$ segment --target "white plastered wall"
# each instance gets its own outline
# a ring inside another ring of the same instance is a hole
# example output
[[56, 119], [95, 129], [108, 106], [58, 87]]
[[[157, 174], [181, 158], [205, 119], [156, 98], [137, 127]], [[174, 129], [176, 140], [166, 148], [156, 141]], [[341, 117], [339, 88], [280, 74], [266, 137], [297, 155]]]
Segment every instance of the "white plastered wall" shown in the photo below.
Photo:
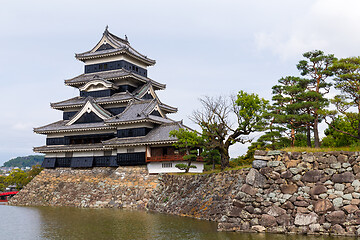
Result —
[[46, 152], [45, 157], [48, 158], [63, 157], [65, 157], [65, 153], [47, 153]]
[[151, 157], [151, 150], [150, 146], [146, 146], [146, 157]]
[[[88, 151], [86, 152], [73, 152], [73, 157], [81, 157], [98, 156], [104, 156], [104, 151]], [[115, 156], [116, 154], [116, 150], [112, 150], [112, 155]]]
[[128, 146], [126, 147], [122, 147], [117, 149], [117, 152], [118, 154], [123, 153], [128, 153], [128, 151], [126, 150], [130, 149], [134, 149], [134, 152], [145, 152], [146, 150], [146, 146]]
[[[188, 163], [185, 161], [170, 161], [168, 162], [151, 162], [147, 164], [147, 168], [149, 173], [151, 174], [166, 173], [177, 173], [184, 172], [184, 170], [180, 170], [174, 166], [177, 164], [181, 164], [179, 163], [186, 164]], [[196, 168], [192, 168], [188, 171], [191, 173], [202, 173], [204, 169], [204, 163], [200, 162], [194, 162], [191, 164], [196, 166]], [[169, 166], [170, 163], [171, 165], [171, 167], [163, 167], [165, 166]]]

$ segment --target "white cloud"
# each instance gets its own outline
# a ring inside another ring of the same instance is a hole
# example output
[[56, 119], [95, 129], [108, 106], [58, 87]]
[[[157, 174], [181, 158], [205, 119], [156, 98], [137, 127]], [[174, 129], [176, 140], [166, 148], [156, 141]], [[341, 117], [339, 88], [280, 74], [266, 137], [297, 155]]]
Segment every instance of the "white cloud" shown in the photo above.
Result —
[[27, 131], [32, 129], [34, 125], [34, 123], [26, 122], [28, 123], [22, 122], [19, 122], [15, 123], [13, 126], [12, 124], [12, 129], [20, 131]]
[[[360, 16], [357, 11], [360, 7], [360, 2], [355, 0], [319, 0], [312, 3], [303, 13], [302, 18], [289, 18], [287, 23], [281, 23], [277, 22], [280, 26], [286, 26], [286, 28], [277, 27], [266, 30], [259, 31], [253, 34], [259, 51], [268, 50], [285, 60], [293, 58], [299, 58], [302, 53], [316, 49], [320, 49], [330, 53], [334, 53], [341, 56], [352, 55], [360, 55], [360, 47], [358, 43], [360, 40], [360, 30], [356, 27], [356, 23], [360, 22]], [[275, 22], [278, 20], [274, 19]]]
[[[204, 95], [212, 96], [232, 93], [242, 90], [258, 93], [262, 97], [270, 98], [271, 88], [281, 76], [297, 74], [296, 63], [306, 50], [320, 49], [338, 56], [360, 55], [360, 31], [357, 26], [360, 21], [360, 0], [303, 0], [299, 1], [279, 0], [257, 0], [253, 1], [237, 0], [191, 0], [175, 1], [155, 0], [117, 1], [105, 0], [100, 4], [111, 7], [99, 11], [99, 1], [88, 0], [52, 2], [42, 0], [30, 1], [5, 1], [0, 9], [0, 27], [3, 33], [0, 39], [0, 71], [2, 114], [0, 121], [2, 137], [0, 141], [4, 151], [0, 151], [0, 158], [32, 151], [32, 147], [43, 145], [45, 136], [33, 134], [32, 129], [61, 119], [61, 112], [49, 108], [49, 102], [57, 102], [78, 95], [78, 90], [63, 86], [63, 79], [74, 77], [83, 72], [83, 64], [73, 59], [73, 53], [89, 50], [100, 39], [103, 29], [108, 23], [112, 32], [121, 36], [127, 33], [133, 46], [141, 52], [157, 60], [158, 64], [149, 69], [149, 76], [155, 80], [167, 84], [168, 89], [159, 93], [162, 101], [179, 108], [179, 114], [170, 117], [183, 120], [187, 124], [194, 127], [187, 117], [195, 109], [199, 107], [198, 98]], [[232, 158], [246, 151], [246, 147], [239, 144], [232, 147]]]

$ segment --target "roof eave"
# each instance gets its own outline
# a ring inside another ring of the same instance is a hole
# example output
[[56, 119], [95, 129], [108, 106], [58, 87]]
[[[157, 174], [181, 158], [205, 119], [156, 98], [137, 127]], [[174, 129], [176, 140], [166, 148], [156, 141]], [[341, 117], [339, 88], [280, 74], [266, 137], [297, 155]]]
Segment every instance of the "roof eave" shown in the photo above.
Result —
[[177, 140], [164, 140], [162, 141], [150, 141], [135, 143], [126, 143], [120, 144], [122, 143], [116, 143], [108, 144], [104, 143], [104, 146], [107, 147], [116, 147], [123, 146], [121, 147], [130, 146], [137, 146], [150, 145], [167, 144], [172, 144], [177, 142]]
[[33, 131], [38, 134], [45, 134], [56, 133], [69, 132], [86, 131], [103, 130], [112, 129], [116, 129], [116, 127], [109, 126], [106, 126], [102, 127], [92, 127], [83, 128], [71, 129], [67, 129], [49, 130], [43, 130], [35, 129], [34, 127]]
[[177, 108], [168, 106], [160, 105], [160, 108], [164, 111], [168, 113], [175, 113], [179, 110]]
[[[147, 78], [148, 80], [143, 79], [139, 77], [134, 73], [129, 73], [128, 75], [116, 77], [105, 79], [108, 81], [110, 81], [132, 77], [144, 83], [151, 82], [151, 83], [155, 89], [156, 90], [162, 90], [166, 89], [166, 84], [164, 84], [157, 82], [154, 80]], [[72, 79], [70, 79], [64, 81], [65, 85], [75, 87], [85, 84], [91, 80], [87, 81], [71, 82]]]
[[147, 58], [140, 57], [131, 53], [125, 49], [121, 49], [121, 50], [113, 52], [106, 53], [102, 53], [100, 52], [97, 54], [95, 54], [90, 56], [86, 56], [84, 55], [90, 53], [88, 52], [77, 54], [75, 54], [75, 58], [80, 61], [82, 61], [84, 62], [85, 60], [94, 59], [111, 56], [126, 54], [133, 58], [138, 60], [144, 63], [148, 66], [152, 66], [156, 64], [156, 61], [151, 59]]
[[[112, 101], [100, 102], [95, 102], [99, 105], [113, 104], [124, 103], [128, 102], [133, 99], [131, 98], [128, 99]], [[64, 106], [52, 106], [53, 109], [59, 110], [63, 110], [67, 108], [74, 108], [81, 107], [85, 104], [83, 103], [84, 104], [79, 104], [69, 105], [71, 104]]]
[[163, 122], [150, 119], [146, 118], [145, 119], [137, 120], [124, 121], [108, 122], [105, 121], [106, 124], [111, 125], [117, 125], [130, 124], [134, 123], [149, 122], [158, 124], [162, 124]]
[[[106, 147], [104, 146], [100, 147], [98, 147], [80, 148], [62, 149], [41, 149], [45, 147], [34, 147], [33, 150], [34, 152], [41, 153], [49, 153], [66, 152], [78, 152], [95, 151], [102, 150]], [[113, 147], [107, 146], [107, 150], [108, 149]]]

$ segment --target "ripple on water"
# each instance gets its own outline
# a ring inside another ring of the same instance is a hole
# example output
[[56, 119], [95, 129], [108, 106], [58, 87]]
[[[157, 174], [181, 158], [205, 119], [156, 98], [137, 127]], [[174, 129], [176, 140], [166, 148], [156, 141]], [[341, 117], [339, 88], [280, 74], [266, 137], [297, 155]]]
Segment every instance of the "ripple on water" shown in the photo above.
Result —
[[[152, 213], [141, 211], [133, 211], [117, 209], [86, 209], [63, 207], [18, 207], [14, 206], [0, 205], [0, 230], [1, 236], [7, 236], [7, 239], [84, 239], [88, 240], [95, 239], [119, 239], [140, 240], [144, 239], [148, 240], [153, 239], [175, 240], [180, 239], [232, 240], [236, 239], [247, 240], [321, 240], [340, 239], [326, 236], [315, 237], [315, 236], [267, 234], [222, 233], [216, 232], [216, 224], [212, 222], [193, 219], [189, 218]], [[349, 240], [352, 238], [345, 238]]]

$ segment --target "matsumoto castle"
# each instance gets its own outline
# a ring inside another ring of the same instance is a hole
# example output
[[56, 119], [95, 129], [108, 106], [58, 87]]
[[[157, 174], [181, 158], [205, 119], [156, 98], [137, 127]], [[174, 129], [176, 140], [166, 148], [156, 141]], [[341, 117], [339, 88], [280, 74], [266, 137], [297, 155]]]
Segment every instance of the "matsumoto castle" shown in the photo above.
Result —
[[[35, 128], [34, 132], [47, 135], [45, 146], [35, 147], [33, 151], [46, 154], [42, 166], [46, 168], [68, 167], [75, 168], [110, 167], [142, 165], [147, 165], [149, 173], [180, 172], [174, 165], [183, 162], [181, 153], [172, 146], [178, 139], [169, 136], [169, 132], [181, 128], [186, 128], [182, 123], [168, 118], [168, 114], [177, 112], [177, 108], [168, 105], [161, 102], [156, 93], [157, 90], [164, 90], [166, 85], [148, 78], [147, 67], [153, 66], [156, 62], [132, 48], [127, 38], [123, 39], [112, 34], [106, 28], [101, 39], [92, 50], [75, 55], [76, 59], [85, 63], [84, 73], [71, 79], [65, 80], [66, 85], [79, 89], [80, 96], [59, 102], [51, 103], [51, 107], [63, 112], [63, 119], [45, 126]], [[203, 162], [194, 162], [197, 168], [189, 170], [193, 172], [203, 172]]]

